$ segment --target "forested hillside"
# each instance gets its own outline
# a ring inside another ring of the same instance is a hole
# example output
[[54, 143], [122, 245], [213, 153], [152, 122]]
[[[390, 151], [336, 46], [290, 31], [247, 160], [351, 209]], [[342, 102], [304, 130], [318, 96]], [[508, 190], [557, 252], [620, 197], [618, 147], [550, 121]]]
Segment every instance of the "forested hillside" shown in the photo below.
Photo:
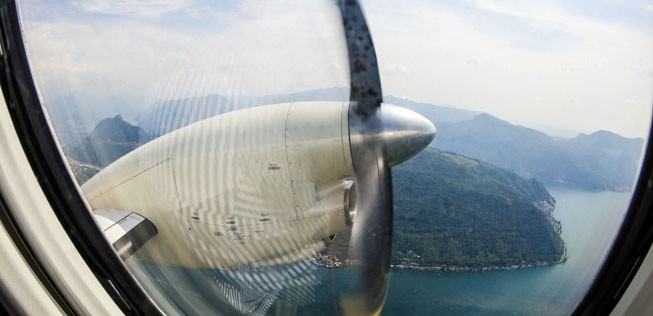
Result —
[[474, 267], [487, 266], [503, 266], [519, 264], [534, 264], [538, 262], [554, 262], [560, 260], [564, 251], [564, 244], [559, 235], [559, 223], [550, 215], [556, 202], [540, 182], [534, 179], [524, 179], [512, 172], [455, 154], [427, 148], [423, 153], [393, 169], [395, 215], [394, 256], [396, 263], [416, 262], [422, 265], [449, 265]]
[[[417, 267], [441, 267], [454, 269], [508, 268], [512, 266], [536, 266], [557, 262], [564, 258], [565, 247], [560, 235], [560, 223], [552, 217], [555, 200], [541, 183], [534, 179], [525, 179], [510, 171], [459, 155], [431, 148], [427, 148], [421, 153], [393, 169], [394, 213], [393, 264]], [[326, 251], [346, 260], [349, 232], [345, 231], [337, 236], [332, 246]]]

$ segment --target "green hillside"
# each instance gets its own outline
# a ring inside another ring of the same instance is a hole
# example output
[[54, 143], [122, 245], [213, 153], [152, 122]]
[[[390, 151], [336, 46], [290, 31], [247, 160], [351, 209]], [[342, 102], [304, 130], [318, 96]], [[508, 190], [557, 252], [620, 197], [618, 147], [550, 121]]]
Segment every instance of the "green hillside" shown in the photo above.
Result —
[[555, 201], [540, 182], [534, 179], [527, 180], [509, 171], [455, 154], [427, 148], [423, 153], [393, 169], [394, 199], [395, 210], [394, 263], [415, 263], [426, 266], [441, 265], [465, 266], [470, 267], [504, 266], [559, 261], [563, 255], [565, 245], [559, 235], [560, 224], [551, 216]]

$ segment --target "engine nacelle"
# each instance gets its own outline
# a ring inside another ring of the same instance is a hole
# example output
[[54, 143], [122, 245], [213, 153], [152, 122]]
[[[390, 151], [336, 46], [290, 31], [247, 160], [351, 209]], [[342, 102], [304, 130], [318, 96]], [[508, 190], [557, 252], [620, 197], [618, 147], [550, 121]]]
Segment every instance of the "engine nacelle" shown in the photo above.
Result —
[[307, 258], [324, 248], [324, 239], [351, 225], [355, 215], [355, 186], [349, 139], [348, 118], [349, 103], [335, 102], [306, 102], [263, 106], [228, 113], [195, 123], [165, 135], [129, 153], [103, 170], [81, 187], [93, 209], [113, 208], [137, 212], [153, 222], [159, 233], [136, 254], [141, 258], [163, 264], [195, 268], [208, 268], [287, 263]]
[[[192, 268], [220, 268], [244, 265], [271, 265], [288, 263], [308, 258], [324, 248], [326, 239], [353, 224], [356, 214], [356, 180], [351, 147], [359, 151], [366, 150], [365, 135], [356, 135], [349, 126], [350, 104], [346, 102], [302, 102], [263, 106], [227, 113], [195, 123], [160, 137], [134, 150], [105, 168], [81, 187], [93, 210], [112, 209], [138, 213], [154, 224], [158, 233], [135, 254], [141, 258], [162, 264]], [[435, 127], [422, 116], [400, 107], [383, 104], [379, 118], [384, 127], [374, 136], [385, 141], [384, 159], [391, 165], [398, 164], [414, 155], [430, 143], [435, 133]], [[164, 116], [159, 123], [166, 124]]]

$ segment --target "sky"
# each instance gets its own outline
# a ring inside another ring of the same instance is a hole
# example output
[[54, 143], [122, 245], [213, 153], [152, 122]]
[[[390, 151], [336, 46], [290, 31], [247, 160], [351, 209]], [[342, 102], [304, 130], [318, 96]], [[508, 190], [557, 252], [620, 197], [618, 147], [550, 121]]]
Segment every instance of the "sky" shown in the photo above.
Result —
[[[514, 123], [584, 132], [610, 130], [629, 137], [645, 137], [650, 125], [653, 100], [653, 1], [581, 0], [518, 1], [472, 0], [450, 1], [408, 0], [402, 1], [374, 0], [362, 1], [375, 43], [384, 93], [418, 101], [486, 112]], [[74, 95], [87, 104], [103, 104], [102, 100], [118, 98], [136, 108], [143, 108], [156, 101], [215, 93], [230, 96], [288, 93], [312, 89], [349, 86], [347, 55], [337, 8], [332, 1], [177, 1], [58, 1], [30, 0], [22, 2], [23, 27], [33, 69], [46, 104], [62, 95]]]

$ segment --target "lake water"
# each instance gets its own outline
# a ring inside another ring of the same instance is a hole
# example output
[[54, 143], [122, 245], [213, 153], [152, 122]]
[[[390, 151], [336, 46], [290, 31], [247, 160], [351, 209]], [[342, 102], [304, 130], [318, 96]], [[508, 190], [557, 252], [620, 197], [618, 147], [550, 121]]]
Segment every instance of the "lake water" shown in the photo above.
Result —
[[[567, 315], [572, 311], [590, 285], [619, 227], [630, 198], [630, 193], [610, 192], [590, 192], [556, 188], [549, 188], [550, 192], [557, 200], [554, 216], [562, 222], [562, 235], [567, 245], [568, 261], [550, 267], [508, 271], [470, 272], [441, 272], [392, 269], [390, 288], [382, 315]], [[229, 314], [235, 312], [228, 305], [239, 305], [238, 310], [261, 315], [283, 314], [285, 310], [300, 315], [341, 315], [338, 305], [339, 293], [351, 286], [356, 274], [354, 268], [327, 269], [304, 262], [291, 267], [254, 269], [235, 273], [219, 273], [212, 271], [164, 268], [156, 265], [142, 263], [129, 265], [154, 299], [168, 311], [193, 309], [202, 314], [217, 309]], [[284, 307], [283, 302], [300, 302]]]
[[618, 229], [630, 199], [630, 193], [610, 192], [591, 192], [552, 188], [550, 192], [557, 200], [554, 216], [562, 222], [562, 236], [568, 246], [568, 259], [565, 263], [543, 268], [509, 271], [474, 272], [464, 273], [457, 272], [439, 273], [428, 271], [392, 270], [390, 288], [383, 315], [567, 315], [582, 298], [593, 279]]

